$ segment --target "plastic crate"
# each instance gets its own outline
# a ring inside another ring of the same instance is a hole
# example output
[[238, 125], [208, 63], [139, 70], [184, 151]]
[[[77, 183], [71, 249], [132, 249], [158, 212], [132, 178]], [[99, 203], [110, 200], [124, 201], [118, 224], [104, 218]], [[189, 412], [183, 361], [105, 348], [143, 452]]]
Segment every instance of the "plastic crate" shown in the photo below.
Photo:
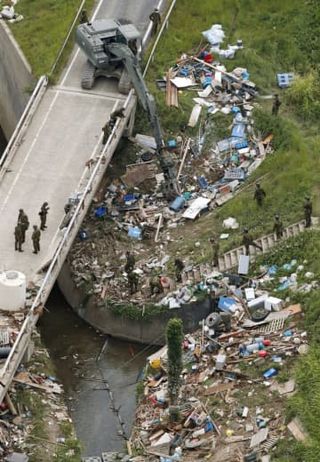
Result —
[[279, 73], [281, 74], [277, 74], [277, 82], [279, 87], [282, 88], [286, 88], [290, 86], [291, 85], [294, 78], [294, 74], [292, 73]]

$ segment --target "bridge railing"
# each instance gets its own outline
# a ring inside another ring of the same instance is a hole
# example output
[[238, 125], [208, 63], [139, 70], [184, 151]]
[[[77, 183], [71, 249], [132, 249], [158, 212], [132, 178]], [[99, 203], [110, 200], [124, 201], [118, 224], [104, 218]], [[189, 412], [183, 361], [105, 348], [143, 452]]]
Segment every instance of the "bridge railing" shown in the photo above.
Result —
[[0, 180], [5, 173], [7, 165], [11, 162], [13, 157], [25, 131], [30, 123], [35, 112], [39, 104], [46, 89], [48, 82], [48, 78], [44, 75], [39, 78], [39, 79], [33, 92], [29, 99], [27, 104], [10, 139], [7, 145], [5, 150], [2, 155], [0, 161]]
[[[172, 2], [164, 19], [162, 22], [162, 25], [154, 43], [152, 47], [151, 51], [144, 69], [143, 76], [144, 78], [146, 75], [150, 65], [154, 58], [155, 52], [159, 42], [165, 29], [167, 29], [169, 24], [169, 19], [176, 3], [176, 0], [172, 0]], [[146, 43], [151, 33], [152, 28], [152, 24], [150, 24], [144, 37], [142, 43], [143, 47]], [[160, 0], [158, 7], [160, 9], [163, 3], [163, 0]]]

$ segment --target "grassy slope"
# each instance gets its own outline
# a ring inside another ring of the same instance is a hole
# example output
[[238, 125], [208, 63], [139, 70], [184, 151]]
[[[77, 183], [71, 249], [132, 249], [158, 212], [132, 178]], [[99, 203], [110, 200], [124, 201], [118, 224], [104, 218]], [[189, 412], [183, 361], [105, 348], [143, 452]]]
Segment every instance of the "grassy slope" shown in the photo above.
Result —
[[[54, 62], [71, 24], [80, 5], [80, 0], [21, 0], [16, 7], [16, 11], [24, 16], [23, 21], [10, 25], [16, 39], [21, 47], [31, 66], [34, 75], [38, 77], [49, 72]], [[68, 49], [62, 60], [62, 65], [66, 60], [70, 52], [73, 42], [73, 38]], [[88, 12], [95, 1], [89, 0], [85, 3]]]
[[[199, 49], [201, 38], [200, 32], [214, 23], [222, 23], [232, 44], [241, 37], [245, 48], [234, 61], [226, 62], [228, 69], [239, 66], [248, 68], [251, 78], [259, 87], [262, 94], [267, 94], [275, 90], [275, 73], [283, 72], [307, 73], [319, 60], [319, 44], [316, 40], [319, 12], [319, 8], [316, 1], [285, 0], [281, 2], [277, 0], [227, 0], [223, 2], [212, 0], [205, 0], [195, 3], [188, 0], [180, 0], [170, 23], [169, 33], [164, 37], [149, 76], [149, 84], [156, 95], [163, 123], [168, 132], [177, 129], [187, 121], [192, 107], [189, 95], [179, 95], [180, 109], [169, 109], [165, 107], [163, 94], [156, 90], [153, 80], [162, 76], [182, 53]], [[220, 232], [222, 220], [230, 215], [236, 217], [241, 226], [248, 225], [256, 236], [272, 229], [274, 213], [281, 213], [285, 225], [303, 218], [302, 206], [305, 193], [313, 195], [314, 215], [319, 215], [320, 207], [318, 196], [319, 146], [318, 121], [306, 110], [303, 121], [299, 115], [300, 107], [297, 99], [281, 106], [280, 117], [271, 117], [271, 103], [261, 103], [261, 108], [256, 115], [256, 125], [264, 134], [271, 130], [275, 136], [274, 142], [276, 150], [252, 176], [246, 186], [246, 190], [218, 211], [202, 217], [196, 223], [184, 225], [184, 237], [179, 236], [182, 230], [171, 231], [171, 235], [178, 241], [171, 245], [171, 251], [188, 257], [193, 250], [194, 259], [207, 259], [210, 253], [207, 239], [215, 230]], [[273, 460], [284, 462], [315, 462], [319, 460], [320, 446], [319, 404], [320, 394], [320, 349], [318, 345], [320, 322], [320, 290], [313, 290], [309, 295], [290, 294], [292, 302], [302, 302], [305, 313], [304, 324], [312, 337], [312, 347], [309, 354], [299, 360], [295, 367], [295, 374], [298, 384], [298, 393], [289, 401], [288, 418], [298, 414], [309, 432], [310, 440], [306, 446], [290, 441], [283, 442]], [[268, 260], [281, 264], [297, 257], [300, 264], [307, 258], [307, 270], [315, 272], [317, 280], [320, 276], [320, 266], [318, 259], [320, 248], [319, 233], [310, 233], [284, 244]], [[268, 194], [264, 210], [259, 210], [252, 199], [253, 187], [249, 186], [255, 179], [262, 177], [262, 186]], [[239, 232], [235, 232], [225, 246], [231, 247], [240, 242]], [[202, 241], [200, 252], [194, 248], [194, 241]], [[307, 109], [314, 103], [312, 94], [306, 102]], [[289, 98], [282, 92], [281, 100], [289, 102]]]
[[[296, 0], [283, 1], [280, 8], [277, 0], [249, 1], [228, 0], [223, 2], [209, 0], [194, 4], [185, 0], [180, 0], [170, 23], [169, 33], [164, 37], [149, 75], [150, 86], [156, 95], [164, 127], [168, 130], [177, 129], [187, 122], [192, 104], [190, 94], [181, 94], [180, 99], [180, 109], [165, 108], [163, 93], [156, 90], [154, 80], [162, 75], [182, 53], [199, 49], [201, 40], [201, 31], [209, 28], [212, 22], [223, 24], [230, 43], [234, 43], [238, 38], [243, 40], [245, 49], [238, 54], [235, 60], [226, 62], [227, 68], [231, 70], [236, 66], [247, 67], [252, 80], [258, 85], [261, 93], [271, 93], [275, 88], [275, 73], [286, 71], [302, 72], [309, 69], [311, 62], [305, 51], [300, 49], [299, 32], [304, 26], [307, 3]], [[266, 174], [261, 182], [267, 193], [266, 208], [259, 210], [252, 199], [254, 186], [246, 186], [246, 191], [217, 212], [204, 216], [189, 228], [189, 235], [178, 248], [181, 253], [189, 253], [194, 247], [194, 240], [204, 237], [203, 258], [206, 258], [207, 250], [206, 238], [215, 230], [220, 231], [222, 220], [230, 215], [236, 217], [242, 227], [247, 224], [255, 237], [271, 229], [275, 213], [280, 213], [285, 224], [302, 219], [304, 195], [310, 193], [313, 197], [315, 214], [319, 213], [317, 172], [319, 165], [318, 155], [320, 142], [319, 136], [307, 136], [317, 132], [318, 127], [314, 122], [301, 125], [287, 105], [282, 104], [280, 117], [271, 117], [271, 103], [260, 100], [262, 109], [257, 116], [256, 126], [266, 134], [270, 129], [274, 132], [277, 151], [251, 177], [247, 185]], [[231, 236], [224, 246], [233, 247], [240, 242], [239, 232]], [[179, 229], [176, 234], [172, 232], [173, 238], [179, 234]], [[285, 100], [285, 95], [281, 94], [281, 99]], [[178, 246], [173, 245], [174, 252]]]

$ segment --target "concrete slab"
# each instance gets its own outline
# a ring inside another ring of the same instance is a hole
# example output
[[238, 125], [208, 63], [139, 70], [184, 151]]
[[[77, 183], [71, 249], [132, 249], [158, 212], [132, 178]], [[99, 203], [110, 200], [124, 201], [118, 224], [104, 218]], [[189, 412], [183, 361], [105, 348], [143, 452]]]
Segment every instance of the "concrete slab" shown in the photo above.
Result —
[[[94, 152], [98, 153], [101, 145], [102, 127], [116, 103], [118, 99], [99, 95], [57, 89], [53, 88], [47, 91], [11, 164], [0, 185], [0, 212], [2, 218], [0, 224], [0, 270], [13, 269], [19, 270], [26, 274], [29, 281], [33, 278], [38, 268], [47, 261], [52, 252], [50, 248], [61, 234], [59, 226], [64, 216], [64, 206], [71, 193], [77, 191], [79, 182], [85, 169], [86, 162]], [[48, 228], [42, 233], [40, 242], [41, 252], [37, 255], [32, 254], [32, 224], [40, 224], [38, 213], [44, 200], [48, 202], [50, 208], [47, 221]], [[30, 227], [26, 235], [26, 242], [21, 253], [14, 251], [14, 230], [17, 220], [19, 208], [23, 208], [29, 217]]]

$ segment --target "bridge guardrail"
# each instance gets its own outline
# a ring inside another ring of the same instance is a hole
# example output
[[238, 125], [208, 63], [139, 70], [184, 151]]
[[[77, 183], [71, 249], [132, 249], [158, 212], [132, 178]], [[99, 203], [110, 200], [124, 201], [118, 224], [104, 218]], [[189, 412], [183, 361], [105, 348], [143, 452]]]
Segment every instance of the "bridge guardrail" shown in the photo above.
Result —
[[12, 160], [23, 134], [31, 121], [34, 114], [41, 100], [47, 86], [48, 82], [48, 78], [44, 75], [39, 78], [39, 79], [33, 92], [25, 108], [13, 133], [0, 160], [0, 182], [6, 171], [6, 167]]
[[[161, 38], [165, 28], [168, 28], [169, 20], [170, 17], [177, 0], [173, 0], [170, 6], [165, 18], [162, 22], [162, 25], [155, 41], [152, 48], [146, 64], [145, 69], [144, 67], [143, 78], [146, 75], [150, 65], [154, 58], [154, 55], [159, 42]], [[150, 24], [148, 28], [144, 38], [142, 42], [142, 45], [144, 45], [150, 34], [152, 29], [152, 24]], [[158, 6], [159, 10], [163, 2], [163, 0], [161, 0]]]
[[86, 0], [82, 0], [82, 1], [79, 7], [71, 25], [67, 33], [64, 41], [58, 52], [57, 56], [54, 62], [48, 75], [49, 80], [50, 79], [54, 73], [54, 72], [59, 61], [68, 43], [71, 34], [78, 20]]

